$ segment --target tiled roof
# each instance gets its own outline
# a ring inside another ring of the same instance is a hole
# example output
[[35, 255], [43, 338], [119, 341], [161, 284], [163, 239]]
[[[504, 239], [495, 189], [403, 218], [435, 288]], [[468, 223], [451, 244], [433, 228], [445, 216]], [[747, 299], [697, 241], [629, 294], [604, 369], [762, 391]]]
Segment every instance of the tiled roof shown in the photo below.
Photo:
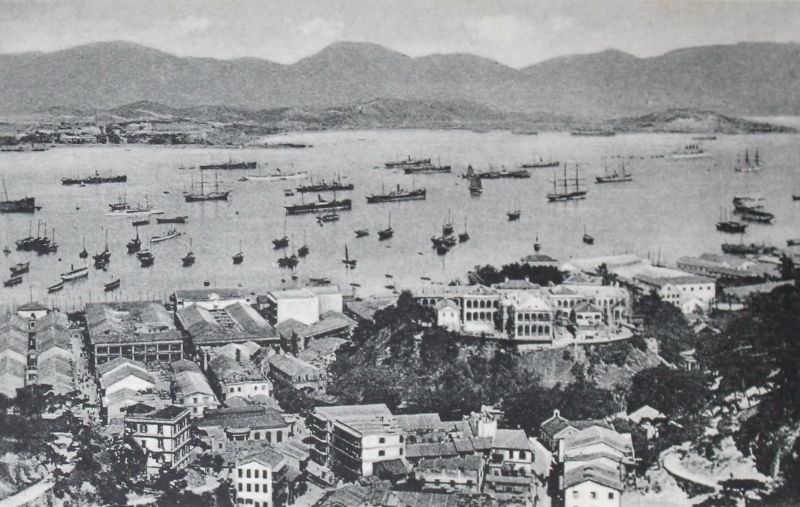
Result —
[[530, 450], [530, 444], [524, 430], [518, 429], [498, 429], [492, 441], [492, 448], [497, 449], [511, 449]]
[[259, 315], [257, 311], [250, 306], [241, 302], [237, 302], [219, 309], [211, 310], [195, 305], [183, 308], [177, 312], [177, 317], [196, 345], [224, 342], [240, 342], [269, 339], [277, 337], [275, 329]]
[[327, 356], [334, 353], [343, 345], [348, 342], [345, 339], [336, 337], [324, 337], [321, 338], [310, 340], [305, 349], [298, 354], [299, 358], [307, 361], [322, 356]]
[[201, 368], [194, 362], [186, 359], [182, 359], [173, 362], [169, 365], [174, 373], [178, 373], [188, 371], [201, 372]]
[[582, 483], [587, 481], [591, 481], [619, 491], [623, 491], [623, 485], [620, 479], [618, 471], [606, 468], [597, 464], [592, 464], [572, 469], [565, 473], [562, 487], [565, 489]]
[[356, 325], [350, 318], [335, 316], [330, 316], [317, 322], [295, 330], [296, 334], [303, 338], [309, 338], [330, 333], [337, 331], [347, 331]]
[[216, 426], [220, 426], [224, 428], [239, 428], [248, 427], [252, 429], [261, 429], [284, 428], [289, 426], [282, 414], [276, 410], [265, 407], [257, 406], [249, 406], [247, 407], [227, 408], [206, 410], [204, 420], [198, 422], [198, 427]]
[[671, 277], [655, 277], [644, 275], [637, 275], [633, 278], [646, 284], [661, 287], [668, 285], [687, 285], [713, 283], [716, 281], [712, 278], [696, 275], [679, 276]]
[[270, 357], [268, 361], [270, 368], [281, 372], [293, 378], [302, 375], [318, 376], [320, 374], [320, 370], [316, 367], [291, 355], [276, 354]]
[[163, 420], [172, 421], [189, 414], [189, 409], [173, 405], [168, 405], [159, 409], [154, 409], [153, 407], [140, 403], [131, 406], [127, 408], [128, 418], [136, 419], [157, 420]]
[[9, 357], [0, 357], [0, 375], [7, 375], [18, 376], [24, 379], [26, 370], [25, 364], [18, 361]]
[[261, 449], [248, 454], [237, 461], [237, 467], [242, 466], [254, 461], [259, 463], [273, 470], [274, 470], [284, 463], [284, 456], [269, 447], [265, 447]]
[[457, 309], [459, 308], [458, 304], [453, 301], [453, 300], [446, 298], [444, 298], [437, 302], [435, 306], [435, 310], [440, 310], [444, 308], [453, 308]]
[[432, 458], [452, 456], [457, 456], [459, 453], [452, 442], [442, 442], [438, 443], [426, 443], [406, 444], [406, 457], [410, 459], [427, 458]]
[[415, 468], [425, 470], [464, 470], [477, 472], [483, 466], [483, 460], [481, 456], [473, 455], [461, 457], [445, 457], [430, 459], [421, 459], [417, 464]]
[[131, 376], [135, 377], [155, 385], [155, 380], [153, 376], [146, 372], [142, 372], [140, 369], [130, 365], [125, 365], [120, 368], [110, 372], [101, 376], [100, 381], [101, 387], [105, 389]]
[[417, 414], [406, 414], [396, 415], [395, 417], [399, 426], [404, 432], [409, 433], [420, 431], [430, 431], [442, 427], [442, 422], [438, 413], [421, 413]]
[[115, 368], [124, 365], [130, 365], [142, 371], [147, 371], [146, 365], [142, 362], [127, 358], [118, 357], [101, 364], [96, 367], [96, 371], [99, 376], [103, 375]]
[[211, 360], [209, 364], [210, 369], [213, 370], [218, 379], [224, 382], [255, 380], [261, 380], [268, 382], [265, 377], [258, 369], [255, 364], [248, 360], [237, 361], [225, 355], [218, 355]]
[[71, 336], [69, 332], [55, 327], [51, 327], [36, 334], [36, 342], [37, 350], [41, 353], [53, 348], [60, 348], [69, 351], [72, 349], [71, 340]]
[[187, 301], [191, 302], [223, 300], [228, 299], [243, 298], [247, 295], [242, 289], [236, 288], [208, 288], [206, 289], [184, 289], [176, 290], [175, 294], [177, 301]]
[[203, 394], [215, 397], [214, 393], [209, 384], [205, 376], [201, 372], [193, 371], [182, 371], [176, 374], [174, 378], [176, 387], [179, 393], [184, 396], [195, 394]]
[[577, 449], [598, 443], [602, 443], [614, 448], [625, 453], [633, 453], [633, 446], [631, 436], [629, 433], [621, 434], [611, 429], [597, 425], [593, 425], [565, 438], [563, 448], [565, 452]]
[[554, 415], [541, 423], [540, 427], [542, 432], [551, 438], [568, 426], [570, 426], [570, 421], [556, 413]]
[[575, 306], [574, 311], [577, 313], [587, 312], [596, 313], [602, 313], [602, 310], [595, 305], [587, 301], [583, 301]]

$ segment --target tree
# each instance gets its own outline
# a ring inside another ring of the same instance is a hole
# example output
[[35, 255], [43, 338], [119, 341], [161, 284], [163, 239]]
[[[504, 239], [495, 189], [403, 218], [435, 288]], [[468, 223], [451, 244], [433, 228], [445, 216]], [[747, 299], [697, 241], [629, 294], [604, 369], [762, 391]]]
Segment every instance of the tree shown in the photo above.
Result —
[[664, 413], [669, 418], [677, 418], [690, 413], [696, 412], [708, 401], [710, 393], [705, 377], [699, 373], [672, 369], [660, 364], [660, 366], [639, 371], [633, 376], [631, 390], [627, 398], [628, 409], [637, 409], [644, 405], [649, 405]]
[[680, 361], [680, 352], [696, 347], [696, 338], [684, 316], [678, 308], [671, 304], [662, 300], [658, 294], [654, 293], [635, 299], [633, 307], [634, 313], [644, 318], [644, 336], [653, 338], [658, 342], [660, 355], [669, 362], [676, 364]]

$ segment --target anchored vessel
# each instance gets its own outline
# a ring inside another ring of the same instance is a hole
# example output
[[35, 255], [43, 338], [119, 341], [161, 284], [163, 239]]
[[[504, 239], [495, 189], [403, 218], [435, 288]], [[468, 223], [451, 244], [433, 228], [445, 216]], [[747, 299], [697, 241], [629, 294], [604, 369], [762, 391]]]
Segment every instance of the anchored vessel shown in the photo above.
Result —
[[61, 278], [64, 282], [78, 279], [88, 277], [89, 272], [89, 268], [87, 266], [76, 268], [72, 265], [70, 271], [60, 274]]
[[608, 174], [607, 167], [604, 175], [596, 177], [596, 183], [602, 184], [605, 183], [612, 183], [629, 182], [633, 180], [632, 173], [627, 171], [623, 162], [619, 171], [615, 170], [612, 174]]
[[[554, 178], [553, 183], [553, 192], [547, 194], [548, 202], [556, 202], [574, 200], [585, 199], [588, 190], [582, 190], [580, 187], [579, 166], [575, 164], [575, 177], [571, 178], [567, 178], [567, 167], [564, 163], [564, 174], [561, 180]], [[570, 188], [570, 183], [574, 183], [574, 188]], [[559, 186], [562, 189], [559, 191]]]
[[205, 181], [202, 173], [201, 172], [200, 187], [200, 192], [189, 192], [184, 195], [185, 202], [200, 202], [204, 201], [227, 200], [231, 190], [220, 190], [218, 176], [215, 174], [215, 181], [214, 190], [209, 192], [205, 192]]
[[386, 193], [384, 189], [381, 194], [373, 194], [366, 196], [366, 203], [378, 203], [413, 200], [425, 200], [426, 196], [426, 189], [424, 188], [408, 190], [401, 188], [398, 183], [395, 190]]
[[285, 206], [286, 214], [289, 215], [335, 211], [348, 210], [352, 209], [352, 203], [351, 199], [344, 199], [338, 200], [334, 195], [334, 198], [330, 200], [326, 200], [319, 196], [317, 200], [309, 203], [303, 203]]
[[181, 234], [180, 232], [173, 228], [160, 235], [156, 235], [151, 237], [151, 243], [156, 243], [179, 237]]
[[9, 199], [5, 179], [3, 177], [3, 200], [0, 201], [0, 213], [33, 213], [37, 210], [34, 197], [25, 197], [20, 199], [14, 200]]
[[741, 159], [737, 156], [736, 162], [733, 169], [737, 172], [757, 172], [762, 169], [760, 156], [758, 148], [756, 149], [753, 158], [751, 159], [749, 154], [749, 150], [745, 150], [743, 159]]
[[404, 160], [392, 161], [387, 162], [384, 164], [386, 168], [391, 169], [395, 169], [399, 168], [401, 169], [410, 168], [429, 165], [431, 164], [431, 158], [424, 158], [417, 159], [413, 158], [409, 155], [407, 159]]
[[97, 170], [94, 175], [84, 178], [66, 178], [68, 177], [61, 178], [62, 185], [84, 185], [91, 184], [114, 183], [121, 183], [127, 181], [127, 175], [117, 175], [101, 176]]
[[255, 169], [257, 166], [257, 162], [253, 161], [245, 162], [233, 162], [230, 160], [227, 162], [223, 163], [200, 165], [198, 169], [205, 170], [234, 170]]
[[354, 185], [351, 183], [342, 183], [341, 179], [338, 175], [332, 182], [328, 183], [324, 179], [318, 183], [313, 183], [296, 187], [296, 191], [302, 193], [332, 191], [350, 191], [354, 189]]

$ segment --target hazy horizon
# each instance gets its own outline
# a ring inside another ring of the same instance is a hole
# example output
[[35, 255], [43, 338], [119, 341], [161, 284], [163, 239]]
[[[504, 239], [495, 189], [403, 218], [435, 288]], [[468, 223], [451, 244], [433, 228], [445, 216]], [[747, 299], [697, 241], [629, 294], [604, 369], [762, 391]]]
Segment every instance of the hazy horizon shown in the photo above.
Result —
[[183, 2], [80, 0], [66, 2], [59, 0], [0, 0], [0, 53], [52, 52], [92, 43], [118, 41], [132, 42], [178, 56], [221, 59], [258, 58], [288, 65], [316, 53], [335, 42], [370, 42], [412, 57], [440, 54], [466, 53], [488, 58], [517, 69], [561, 56], [594, 53], [612, 48], [644, 59], [681, 48], [749, 42], [800, 42], [800, 1], [695, 0], [655, 1], [621, 0], [592, 1], [584, 0], [502, 0], [494, 2], [479, 0], [403, 1], [362, 0], [357, 2], [342, 0], [269, 1], [247, 0], [195, 0]]

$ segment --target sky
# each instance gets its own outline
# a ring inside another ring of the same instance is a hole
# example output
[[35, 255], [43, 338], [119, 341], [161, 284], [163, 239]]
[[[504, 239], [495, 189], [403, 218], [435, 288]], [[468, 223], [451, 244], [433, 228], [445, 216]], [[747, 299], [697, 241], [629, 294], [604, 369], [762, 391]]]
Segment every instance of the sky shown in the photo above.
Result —
[[749, 41], [800, 42], [800, 0], [431, 0], [0, 0], [0, 53], [57, 50], [96, 41], [123, 40], [138, 43], [182, 56], [199, 56], [226, 59], [252, 56], [288, 64], [313, 54], [336, 41], [374, 42], [413, 57], [437, 53], [473, 53], [518, 68], [562, 55], [593, 52], [614, 48], [642, 57], [653, 56], [681, 47]]

